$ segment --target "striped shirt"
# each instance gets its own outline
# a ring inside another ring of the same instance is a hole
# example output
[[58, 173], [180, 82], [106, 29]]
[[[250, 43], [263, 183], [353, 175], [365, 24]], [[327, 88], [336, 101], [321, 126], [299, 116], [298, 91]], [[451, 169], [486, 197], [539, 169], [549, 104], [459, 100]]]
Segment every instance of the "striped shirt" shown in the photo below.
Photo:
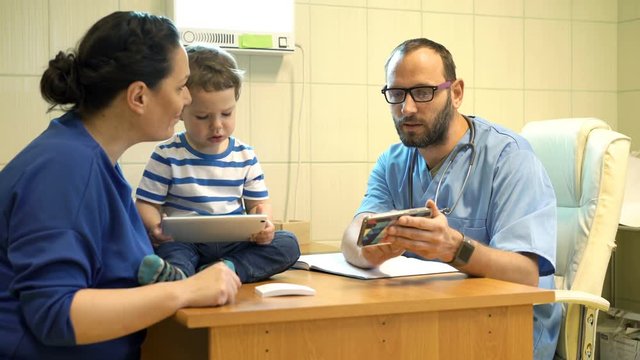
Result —
[[157, 145], [146, 167], [135, 196], [139, 199], [161, 205], [168, 216], [244, 214], [245, 210], [241, 199], [259, 200], [268, 199], [268, 192], [264, 179], [264, 174], [252, 147], [230, 136], [228, 147], [223, 153], [212, 155], [199, 152], [189, 145], [184, 133], [178, 133], [168, 140]]

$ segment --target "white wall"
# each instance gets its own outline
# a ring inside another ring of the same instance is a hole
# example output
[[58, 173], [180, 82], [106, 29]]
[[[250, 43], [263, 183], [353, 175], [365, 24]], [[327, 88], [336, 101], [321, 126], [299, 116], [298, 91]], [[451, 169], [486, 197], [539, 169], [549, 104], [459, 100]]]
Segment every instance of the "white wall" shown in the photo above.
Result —
[[[296, 41], [304, 50], [282, 57], [238, 55], [239, 65], [247, 71], [247, 79], [240, 101], [237, 136], [255, 147], [265, 170], [277, 217], [284, 217], [286, 193], [289, 188], [289, 217], [311, 220], [313, 240], [337, 240], [349, 222], [365, 190], [368, 173], [380, 152], [397, 139], [387, 107], [379, 91], [384, 83], [383, 65], [389, 52], [401, 41], [411, 37], [426, 36], [442, 43], [451, 50], [458, 66], [458, 75], [467, 84], [462, 112], [479, 115], [518, 131], [527, 120], [576, 116], [596, 116], [626, 130], [634, 121], [630, 117], [618, 119], [618, 103], [623, 114], [632, 114], [639, 99], [640, 72], [635, 61], [639, 51], [634, 42], [640, 32], [637, 0], [618, 0], [595, 0], [297, 0], [296, 5]], [[0, 0], [0, 126], [0, 168], [44, 128], [50, 119], [38, 90], [39, 78], [47, 62], [58, 50], [72, 47], [91, 24], [101, 17], [115, 10], [142, 10], [164, 15], [164, 0]], [[129, 150], [120, 161], [127, 176], [134, 188], [154, 144], [141, 144]], [[618, 51], [618, 42], [633, 50]]]

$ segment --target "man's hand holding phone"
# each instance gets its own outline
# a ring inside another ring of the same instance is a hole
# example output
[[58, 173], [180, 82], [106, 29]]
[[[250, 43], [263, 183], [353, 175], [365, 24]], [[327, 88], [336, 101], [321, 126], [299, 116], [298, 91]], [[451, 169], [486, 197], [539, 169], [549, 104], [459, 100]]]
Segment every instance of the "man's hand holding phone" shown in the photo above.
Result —
[[396, 220], [402, 216], [412, 216], [431, 217], [431, 210], [425, 207], [421, 208], [417, 208], [402, 210], [396, 210], [367, 216], [363, 220], [357, 242], [358, 246], [363, 247], [373, 246], [377, 245], [384, 244], [383, 240], [386, 234], [387, 227], [393, 224]]

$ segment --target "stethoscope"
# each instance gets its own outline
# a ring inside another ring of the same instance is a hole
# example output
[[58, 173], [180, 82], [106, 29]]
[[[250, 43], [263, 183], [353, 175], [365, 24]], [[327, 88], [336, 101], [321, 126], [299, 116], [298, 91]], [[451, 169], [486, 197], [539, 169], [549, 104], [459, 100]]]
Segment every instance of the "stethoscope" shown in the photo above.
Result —
[[[456, 146], [447, 163], [437, 184], [434, 201], [437, 207], [439, 193], [443, 180], [449, 168], [458, 154], [467, 149], [471, 149], [471, 154], [466, 174], [460, 191], [455, 201], [451, 207], [446, 207], [439, 210], [445, 215], [448, 215], [455, 209], [463, 194], [467, 184], [475, 158], [476, 153], [475, 146], [475, 125], [469, 117], [463, 115], [468, 124], [470, 131], [470, 138], [468, 143], [462, 145]], [[418, 147], [412, 154], [408, 180], [409, 208], [413, 208], [413, 178], [414, 170], [417, 165], [417, 157], [419, 153]]]

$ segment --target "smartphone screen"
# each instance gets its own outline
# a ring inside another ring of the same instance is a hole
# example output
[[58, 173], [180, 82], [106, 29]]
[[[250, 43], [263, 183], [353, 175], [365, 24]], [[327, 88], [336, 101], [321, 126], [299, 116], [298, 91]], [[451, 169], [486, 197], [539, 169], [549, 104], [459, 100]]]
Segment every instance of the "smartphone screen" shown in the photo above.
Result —
[[386, 228], [401, 216], [430, 216], [431, 214], [430, 210], [426, 208], [415, 208], [413, 209], [401, 210], [371, 215], [364, 218], [361, 227], [357, 244], [362, 247], [365, 246], [370, 246], [379, 244], [385, 235]]

